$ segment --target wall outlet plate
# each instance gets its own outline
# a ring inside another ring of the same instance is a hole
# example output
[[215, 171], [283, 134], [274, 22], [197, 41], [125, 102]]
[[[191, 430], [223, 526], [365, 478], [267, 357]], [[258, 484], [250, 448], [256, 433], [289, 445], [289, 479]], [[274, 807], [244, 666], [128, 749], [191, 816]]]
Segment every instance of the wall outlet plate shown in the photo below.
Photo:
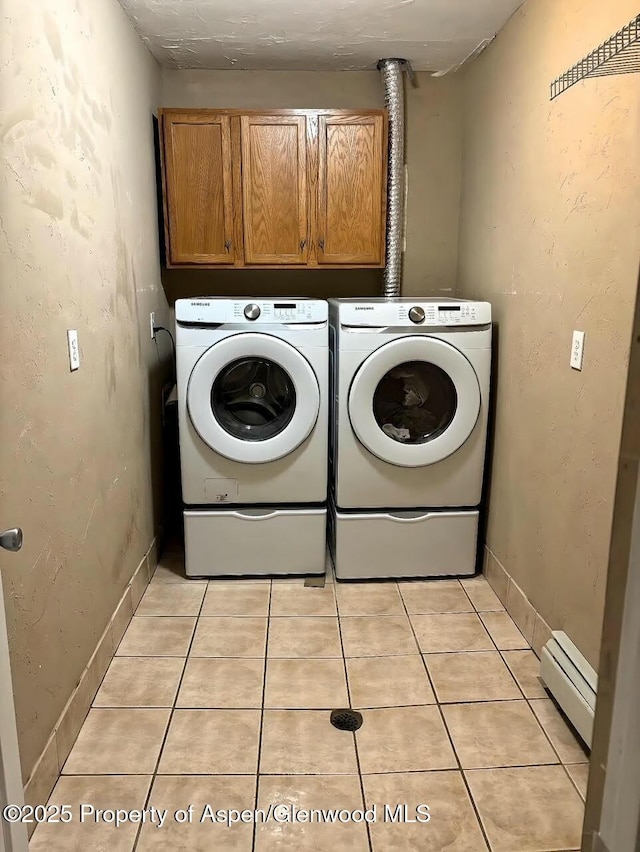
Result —
[[77, 330], [70, 330], [67, 331], [70, 370], [74, 371], [80, 368], [80, 359], [78, 337]]
[[570, 365], [572, 369], [578, 370], [582, 370], [584, 345], [585, 332], [574, 330], [573, 334], [570, 359]]

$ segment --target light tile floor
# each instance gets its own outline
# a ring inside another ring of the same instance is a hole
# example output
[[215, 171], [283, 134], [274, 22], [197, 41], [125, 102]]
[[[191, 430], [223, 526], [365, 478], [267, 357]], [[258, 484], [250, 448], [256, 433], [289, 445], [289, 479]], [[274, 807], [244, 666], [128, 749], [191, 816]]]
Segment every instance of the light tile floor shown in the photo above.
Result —
[[[51, 797], [51, 804], [70, 804], [74, 810], [73, 824], [39, 826], [30, 844], [36, 852], [131, 852], [135, 850], [236, 850], [240, 852], [286, 850], [389, 852], [430, 849], [434, 852], [556, 852], [579, 849], [588, 766], [586, 753], [540, 683], [537, 659], [485, 579], [335, 584], [330, 569], [325, 588], [305, 587], [302, 579], [187, 581], [181, 573], [181, 555], [174, 550], [163, 559], [119, 647]], [[277, 804], [350, 810], [377, 807], [377, 822], [327, 823], [241, 822], [232, 827], [200, 817], [204, 808], [248, 810]], [[80, 802], [104, 809], [169, 809], [165, 825], [77, 821]], [[356, 735], [334, 729], [329, 722], [329, 709], [348, 706], [361, 710], [365, 721]], [[430, 806], [430, 822], [399, 823], [384, 819], [384, 806], [400, 804], [412, 818], [418, 805]]]

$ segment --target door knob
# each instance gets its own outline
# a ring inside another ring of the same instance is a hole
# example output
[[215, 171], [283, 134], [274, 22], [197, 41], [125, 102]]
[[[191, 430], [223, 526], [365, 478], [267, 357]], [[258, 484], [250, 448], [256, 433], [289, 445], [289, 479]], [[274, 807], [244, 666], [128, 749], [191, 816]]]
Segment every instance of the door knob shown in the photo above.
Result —
[[21, 528], [13, 528], [0, 533], [0, 547], [10, 551], [18, 551], [21, 549], [23, 542], [23, 534]]

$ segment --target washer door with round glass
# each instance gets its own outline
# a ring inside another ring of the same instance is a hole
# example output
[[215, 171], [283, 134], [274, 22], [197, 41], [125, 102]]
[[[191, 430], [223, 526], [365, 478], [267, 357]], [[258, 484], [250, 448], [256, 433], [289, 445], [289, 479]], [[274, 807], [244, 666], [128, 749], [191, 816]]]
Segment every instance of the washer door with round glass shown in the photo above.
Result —
[[410, 336], [389, 342], [373, 352], [360, 367], [354, 378], [349, 392], [348, 409], [353, 430], [362, 444], [377, 457], [391, 464], [408, 467], [426, 466], [445, 459], [461, 447], [474, 429], [480, 410], [480, 389], [476, 374], [468, 359], [456, 348], [439, 339], [423, 336]]
[[213, 450], [234, 461], [250, 463], [263, 463], [277, 460], [294, 451], [310, 434], [318, 417], [320, 397], [317, 379], [307, 360], [291, 345], [277, 338], [257, 333], [246, 333], [228, 337], [208, 349], [195, 364], [188, 383], [187, 404], [190, 419], [202, 440]]

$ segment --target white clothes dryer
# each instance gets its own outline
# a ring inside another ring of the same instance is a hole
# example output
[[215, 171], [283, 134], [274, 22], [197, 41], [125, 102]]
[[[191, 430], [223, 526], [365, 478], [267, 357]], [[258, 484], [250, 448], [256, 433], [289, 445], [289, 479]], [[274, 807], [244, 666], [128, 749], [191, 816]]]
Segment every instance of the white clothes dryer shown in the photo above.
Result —
[[467, 575], [475, 572], [478, 525], [486, 447], [491, 361], [491, 308], [488, 303], [450, 299], [330, 299], [330, 343], [332, 363], [332, 416], [330, 454], [333, 511], [330, 540], [338, 577]]
[[180, 450], [184, 510], [186, 571], [188, 576], [253, 574], [324, 573], [325, 567], [328, 405], [328, 337], [327, 302], [316, 300], [198, 298], [176, 300], [176, 344]]

